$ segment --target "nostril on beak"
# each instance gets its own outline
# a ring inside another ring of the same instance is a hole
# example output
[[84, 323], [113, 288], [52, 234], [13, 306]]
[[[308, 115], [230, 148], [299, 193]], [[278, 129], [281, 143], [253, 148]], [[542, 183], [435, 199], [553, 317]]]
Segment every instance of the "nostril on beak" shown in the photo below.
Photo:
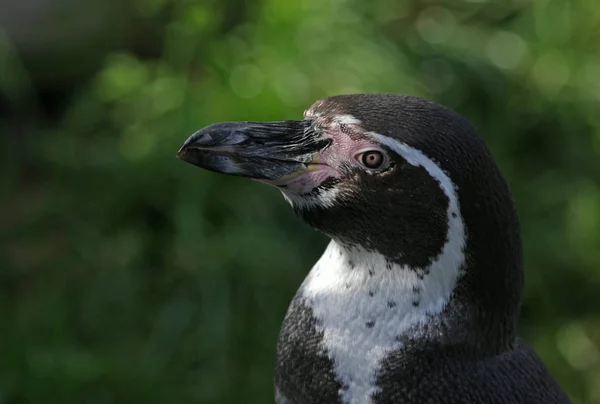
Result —
[[215, 142], [213, 136], [212, 137], [210, 133], [198, 133], [194, 135], [193, 135], [191, 139], [193, 143], [198, 145], [201, 146], [206, 146], [211, 145]]

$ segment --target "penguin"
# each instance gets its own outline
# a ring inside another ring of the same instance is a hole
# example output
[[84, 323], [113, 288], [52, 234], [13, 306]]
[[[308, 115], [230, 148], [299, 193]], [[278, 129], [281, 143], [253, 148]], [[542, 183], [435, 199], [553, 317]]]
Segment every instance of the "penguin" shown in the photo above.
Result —
[[566, 403], [570, 402], [536, 353], [515, 333], [523, 286], [522, 240], [516, 208], [508, 186], [488, 149], [471, 124], [461, 115], [441, 105], [412, 96], [388, 94], [355, 94], [334, 96], [315, 102], [298, 121], [218, 123], [199, 130], [187, 139], [176, 155], [182, 160], [202, 168], [224, 174], [247, 177], [278, 188], [300, 218], [332, 239], [294, 296], [282, 324], [276, 351], [275, 376], [275, 400], [278, 404], [333, 403], [355, 404], [412, 403]]

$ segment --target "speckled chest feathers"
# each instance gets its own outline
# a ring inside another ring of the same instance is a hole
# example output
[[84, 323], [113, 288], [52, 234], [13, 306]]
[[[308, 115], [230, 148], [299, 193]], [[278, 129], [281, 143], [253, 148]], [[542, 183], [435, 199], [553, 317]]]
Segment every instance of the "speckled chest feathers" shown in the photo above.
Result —
[[515, 336], [523, 284], [522, 245], [516, 210], [507, 185], [488, 150], [471, 125], [458, 114], [439, 105], [415, 97], [387, 94], [357, 94], [330, 97], [316, 102], [299, 121], [218, 123], [197, 131], [184, 144], [177, 154], [184, 161], [218, 173], [252, 178], [278, 188], [300, 218], [332, 239], [328, 248], [309, 273], [293, 299], [283, 323], [278, 343], [275, 371], [275, 397], [278, 404], [461, 403], [562, 403], [568, 400], [533, 350]]

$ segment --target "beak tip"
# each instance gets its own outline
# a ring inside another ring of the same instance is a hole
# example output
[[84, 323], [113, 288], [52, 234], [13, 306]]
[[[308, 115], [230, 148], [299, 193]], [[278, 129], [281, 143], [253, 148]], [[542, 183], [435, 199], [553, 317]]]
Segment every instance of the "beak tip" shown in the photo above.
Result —
[[177, 152], [176, 155], [177, 158], [186, 161], [186, 157], [188, 157], [186, 154], [187, 150], [189, 149], [192, 144], [198, 142], [199, 138], [200, 138], [199, 133], [203, 130], [200, 130], [191, 135], [184, 143]]
[[176, 158], [181, 159], [183, 160], [186, 154], [186, 144], [185, 144], [180, 147], [176, 154]]

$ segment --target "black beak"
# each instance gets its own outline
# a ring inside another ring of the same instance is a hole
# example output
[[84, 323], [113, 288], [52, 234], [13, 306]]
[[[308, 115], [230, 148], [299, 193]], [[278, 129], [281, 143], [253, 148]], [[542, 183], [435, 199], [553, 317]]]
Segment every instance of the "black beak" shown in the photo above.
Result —
[[267, 181], [276, 181], [294, 176], [308, 170], [310, 165], [317, 162], [318, 152], [329, 144], [329, 140], [322, 137], [312, 129], [312, 121], [250, 122], [231, 122], [214, 124], [198, 131], [189, 137], [177, 153], [177, 157], [189, 163], [214, 172], [247, 177]]

